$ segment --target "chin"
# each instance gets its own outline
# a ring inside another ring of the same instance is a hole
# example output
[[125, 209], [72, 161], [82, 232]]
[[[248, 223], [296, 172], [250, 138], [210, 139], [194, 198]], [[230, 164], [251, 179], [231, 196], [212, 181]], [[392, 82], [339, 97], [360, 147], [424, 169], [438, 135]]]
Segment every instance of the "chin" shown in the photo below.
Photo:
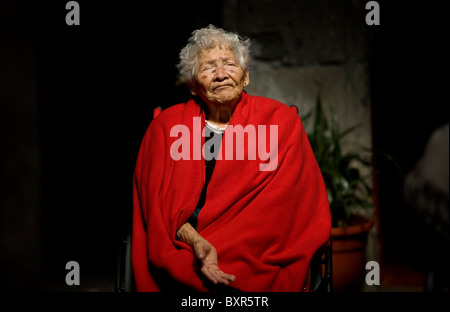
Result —
[[211, 102], [215, 102], [215, 103], [224, 105], [236, 103], [239, 99], [242, 93], [235, 92], [233, 91], [234, 92], [229, 92], [225, 94], [219, 94], [214, 97]]

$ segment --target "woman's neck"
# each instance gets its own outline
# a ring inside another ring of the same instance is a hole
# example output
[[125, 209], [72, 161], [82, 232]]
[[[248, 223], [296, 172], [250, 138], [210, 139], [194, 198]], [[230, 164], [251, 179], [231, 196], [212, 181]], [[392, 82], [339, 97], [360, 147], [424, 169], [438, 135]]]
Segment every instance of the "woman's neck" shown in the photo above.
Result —
[[206, 104], [206, 108], [205, 117], [209, 123], [221, 128], [225, 128], [228, 124], [231, 119], [232, 115], [237, 104], [240, 101], [238, 100], [233, 103], [226, 104], [222, 103], [210, 103]]
[[232, 115], [232, 111], [225, 109], [213, 110], [213, 112], [210, 108], [206, 113], [206, 120], [211, 124], [220, 128], [225, 128], [228, 124], [230, 120]]

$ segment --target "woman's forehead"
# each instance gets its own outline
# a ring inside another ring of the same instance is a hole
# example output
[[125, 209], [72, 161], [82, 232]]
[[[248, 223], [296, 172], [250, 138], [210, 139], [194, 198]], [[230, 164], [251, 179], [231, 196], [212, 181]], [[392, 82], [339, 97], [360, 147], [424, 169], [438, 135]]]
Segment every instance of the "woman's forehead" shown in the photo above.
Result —
[[200, 52], [199, 58], [200, 62], [213, 62], [219, 60], [227, 60], [231, 59], [235, 60], [235, 56], [233, 50], [226, 46], [217, 46], [215, 47], [206, 49], [202, 49]]

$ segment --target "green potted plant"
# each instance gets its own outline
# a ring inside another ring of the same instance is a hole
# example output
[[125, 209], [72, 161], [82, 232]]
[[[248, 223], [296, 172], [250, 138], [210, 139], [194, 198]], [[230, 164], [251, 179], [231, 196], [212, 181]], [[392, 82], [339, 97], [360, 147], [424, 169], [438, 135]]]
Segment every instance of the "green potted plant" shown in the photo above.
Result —
[[[358, 291], [363, 284], [365, 269], [365, 252], [368, 232], [373, 227], [374, 221], [363, 212], [372, 211], [373, 206], [371, 186], [369, 182], [372, 175], [371, 149], [363, 148], [357, 152], [348, 152], [344, 153], [341, 147], [341, 140], [347, 135], [356, 130], [358, 126], [354, 126], [341, 132], [339, 128], [339, 124], [334, 109], [330, 107], [331, 111], [330, 122], [325, 116], [320, 98], [318, 97], [310, 131], [308, 131], [308, 137], [324, 179], [330, 205], [332, 220], [333, 279], [333, 290], [338, 291]], [[311, 117], [311, 113], [301, 119], [306, 121]], [[362, 174], [363, 170], [369, 173]]]

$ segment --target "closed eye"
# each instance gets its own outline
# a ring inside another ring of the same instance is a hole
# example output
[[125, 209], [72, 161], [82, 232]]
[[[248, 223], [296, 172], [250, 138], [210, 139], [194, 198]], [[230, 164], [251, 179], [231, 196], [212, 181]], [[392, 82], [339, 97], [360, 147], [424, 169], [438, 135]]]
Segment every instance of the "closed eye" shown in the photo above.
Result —
[[201, 72], [204, 72], [209, 71], [213, 69], [213, 66], [206, 66], [201, 68]]

